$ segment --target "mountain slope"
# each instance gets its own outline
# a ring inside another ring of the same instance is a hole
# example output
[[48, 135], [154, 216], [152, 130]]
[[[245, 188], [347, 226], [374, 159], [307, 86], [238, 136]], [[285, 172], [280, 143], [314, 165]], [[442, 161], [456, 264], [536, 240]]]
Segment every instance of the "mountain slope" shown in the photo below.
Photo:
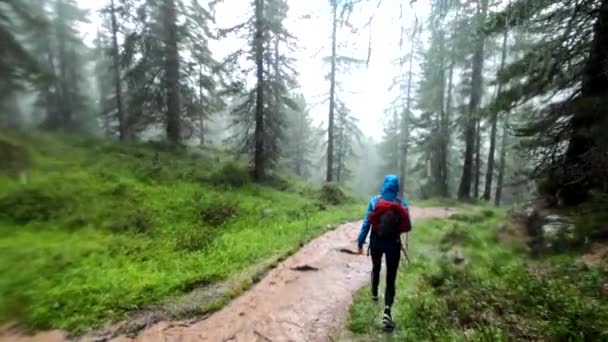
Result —
[[296, 182], [278, 179], [264, 186], [251, 183], [245, 168], [221, 151], [212, 149], [185, 149], [176, 152], [154, 144], [118, 145], [78, 137], [43, 134], [24, 134], [0, 131], [0, 151], [9, 162], [0, 167], [0, 249], [3, 255], [0, 262], [0, 321], [15, 320], [30, 328], [39, 329], [59, 328], [78, 333], [107, 321], [124, 318], [127, 313], [147, 307], [151, 304], [207, 284], [219, 282], [271, 257], [288, 253], [303, 242], [327, 229], [329, 225], [359, 217], [364, 209], [345, 197], [341, 206], [330, 206], [324, 193]]

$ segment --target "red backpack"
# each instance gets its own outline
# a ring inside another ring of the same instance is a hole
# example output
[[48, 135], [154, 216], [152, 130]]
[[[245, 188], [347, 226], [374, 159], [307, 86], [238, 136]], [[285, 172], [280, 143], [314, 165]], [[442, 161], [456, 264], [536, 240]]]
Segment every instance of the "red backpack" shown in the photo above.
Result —
[[369, 220], [372, 226], [372, 230], [379, 239], [399, 239], [401, 233], [409, 232], [411, 228], [409, 222], [409, 211], [399, 202], [392, 202], [382, 199], [380, 199], [375, 205], [369, 216]]

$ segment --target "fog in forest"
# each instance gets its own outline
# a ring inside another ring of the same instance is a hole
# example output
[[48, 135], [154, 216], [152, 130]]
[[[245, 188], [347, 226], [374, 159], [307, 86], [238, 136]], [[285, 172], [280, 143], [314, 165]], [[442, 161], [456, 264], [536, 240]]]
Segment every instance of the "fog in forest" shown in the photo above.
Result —
[[[0, 341], [46, 341], [131, 339], [143, 340], [266, 341], [375, 340], [418, 341], [484, 340], [606, 341], [608, 329], [608, 0], [0, 0]], [[377, 291], [383, 257], [386, 276], [386, 292]]]
[[[333, 181], [364, 197], [376, 193], [383, 174], [399, 174], [407, 198], [455, 197], [465, 177], [468, 198], [495, 199], [498, 187], [503, 203], [523, 202], [533, 197], [528, 175], [535, 166], [528, 152], [517, 148], [525, 140], [516, 135], [513, 123], [526, 120], [536, 103], [542, 103], [543, 94], [516, 105], [508, 114], [496, 104], [515, 87], [499, 82], [498, 75], [527, 54], [537, 38], [526, 33], [526, 25], [513, 23], [513, 29], [502, 33], [499, 20], [508, 2], [411, 1], [271, 1], [261, 4], [238, 1], [138, 1], [116, 0], [107, 3], [69, 0], [45, 1], [3, 1], [2, 10], [9, 15], [1, 22], [8, 39], [3, 57], [2, 124], [8, 127], [77, 133], [120, 142], [166, 141], [175, 144], [215, 146], [232, 152], [235, 158], [249, 161], [257, 178], [276, 173], [296, 176], [316, 184]], [[483, 25], [490, 26], [487, 33], [480, 33]]]

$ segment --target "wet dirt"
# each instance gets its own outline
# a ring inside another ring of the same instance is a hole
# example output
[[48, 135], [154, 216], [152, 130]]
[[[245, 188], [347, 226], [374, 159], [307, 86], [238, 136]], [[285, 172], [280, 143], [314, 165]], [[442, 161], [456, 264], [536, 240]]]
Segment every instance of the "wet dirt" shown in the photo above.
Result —
[[[259, 283], [219, 311], [202, 320], [191, 322], [182, 321], [160, 322], [145, 329], [135, 337], [119, 336], [111, 340], [116, 342], [151, 341], [198, 341], [229, 342], [252, 341], [327, 341], [341, 332], [347, 319], [348, 309], [357, 290], [366, 284], [369, 278], [370, 262], [366, 256], [353, 253], [356, 249], [356, 239], [360, 226], [359, 222], [344, 225], [312, 241], [267, 274]], [[445, 208], [412, 208], [411, 212], [414, 222], [419, 219], [433, 217], [446, 217], [453, 212]], [[9, 341], [65, 341], [65, 335], [60, 332], [48, 332], [24, 339], [15, 337]], [[82, 341], [94, 341], [95, 339], [84, 337]], [[5, 341], [1, 336], [0, 341]]]

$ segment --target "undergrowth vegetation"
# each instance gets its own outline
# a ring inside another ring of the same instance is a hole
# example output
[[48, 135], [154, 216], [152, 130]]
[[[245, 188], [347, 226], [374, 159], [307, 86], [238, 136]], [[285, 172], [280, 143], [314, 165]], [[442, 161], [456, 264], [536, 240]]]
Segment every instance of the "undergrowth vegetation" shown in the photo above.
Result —
[[15, 159], [10, 169], [0, 169], [0, 298], [0, 321], [15, 320], [32, 330], [58, 328], [80, 333], [107, 321], [122, 319], [128, 313], [200, 286], [229, 278], [264, 260], [287, 253], [305, 241], [338, 223], [359, 217], [363, 209], [346, 194], [337, 201], [301, 183], [276, 177], [267, 185], [252, 184], [246, 167], [218, 150], [207, 148], [173, 150], [161, 144], [116, 145], [72, 136], [0, 132], [1, 145], [14, 147], [8, 155]]
[[[450, 220], [425, 220], [416, 224], [410, 242], [411, 265], [402, 264], [397, 283], [397, 297], [393, 315], [398, 326], [391, 337], [400, 341], [444, 340], [448, 341], [493, 340], [606, 340], [608, 336], [608, 272], [577, 265], [573, 256], [550, 256], [539, 259], [530, 259], [522, 246], [505, 244], [498, 240], [496, 231], [505, 219], [503, 212], [487, 209], [479, 209], [452, 216]], [[379, 323], [381, 306], [372, 304], [368, 287], [359, 292], [350, 313], [349, 328], [356, 338], [374, 340], [381, 339], [383, 334]], [[462, 260], [452, 257], [462, 253]]]
[[569, 209], [566, 213], [574, 217], [576, 228], [576, 238], [582, 242], [586, 242], [596, 240], [604, 240], [608, 239], [608, 195], [596, 193], [588, 200], [579, 206]]

